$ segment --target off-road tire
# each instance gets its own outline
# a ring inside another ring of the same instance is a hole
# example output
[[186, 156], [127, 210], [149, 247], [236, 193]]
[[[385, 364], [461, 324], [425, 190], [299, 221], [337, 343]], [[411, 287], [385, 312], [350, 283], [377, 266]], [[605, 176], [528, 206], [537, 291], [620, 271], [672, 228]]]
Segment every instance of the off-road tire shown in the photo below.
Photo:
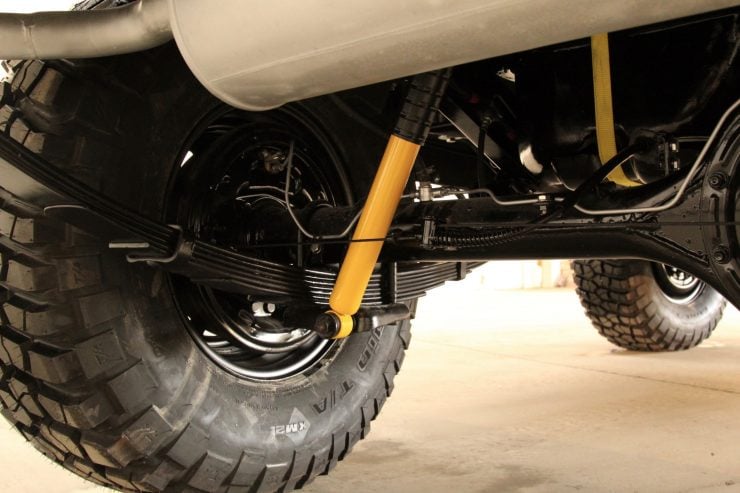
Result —
[[[186, 332], [167, 285], [167, 275], [147, 266], [127, 264], [119, 253], [111, 252], [101, 240], [65, 223], [45, 217], [39, 209], [0, 188], [0, 402], [3, 415], [43, 454], [91, 482], [126, 491], [284, 492], [292, 490], [331, 470], [367, 432], [391, 392], [411, 337], [408, 321], [353, 336], [338, 344], [328, 357], [312, 370], [278, 382], [249, 381], [231, 375], [205, 356]], [[16, 77], [3, 85], [0, 130], [70, 174], [144, 214], [161, 220], [169, 171], [192, 123], [206, 110], [219, 104], [195, 81], [172, 45], [144, 53], [92, 61], [24, 62], [16, 65]], [[359, 175], [372, 173], [366, 165], [377, 157], [351, 133], [356, 126], [327, 100], [316, 99], [302, 104], [347, 145], [345, 158], [354, 183], [364, 183]]]
[[636, 260], [577, 260], [572, 263], [577, 293], [589, 319], [600, 334], [619, 347], [631, 350], [652, 352], [685, 350], [696, 346], [710, 336], [720, 320], [726, 303], [723, 297], [705, 284], [699, 293], [686, 303], [677, 303], [666, 296], [657, 282], [651, 262]]

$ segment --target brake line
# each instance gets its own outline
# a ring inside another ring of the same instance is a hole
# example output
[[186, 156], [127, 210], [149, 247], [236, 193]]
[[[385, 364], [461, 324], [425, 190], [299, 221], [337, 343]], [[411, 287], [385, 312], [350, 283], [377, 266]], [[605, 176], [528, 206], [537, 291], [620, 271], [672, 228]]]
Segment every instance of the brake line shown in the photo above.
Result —
[[288, 153], [286, 159], [286, 175], [284, 193], [284, 205], [292, 220], [301, 233], [309, 239], [314, 240], [332, 240], [341, 239], [349, 235], [353, 228], [360, 218], [363, 210], [362, 208], [357, 212], [348, 225], [341, 233], [328, 235], [314, 235], [307, 230], [301, 223], [299, 219], [295, 214], [289, 200], [290, 196], [291, 174], [293, 164], [294, 150], [294, 141], [291, 140]]
[[717, 138], [724, 125], [735, 111], [740, 107], [740, 99], [738, 99], [722, 116], [715, 127], [682, 183], [673, 199], [662, 205], [632, 208], [614, 209], [589, 209], [582, 206], [574, 205], [575, 209], [585, 214], [595, 216], [618, 215], [640, 213], [644, 213], [661, 212], [677, 205], [685, 193], [693, 179], [696, 177], [713, 143]]

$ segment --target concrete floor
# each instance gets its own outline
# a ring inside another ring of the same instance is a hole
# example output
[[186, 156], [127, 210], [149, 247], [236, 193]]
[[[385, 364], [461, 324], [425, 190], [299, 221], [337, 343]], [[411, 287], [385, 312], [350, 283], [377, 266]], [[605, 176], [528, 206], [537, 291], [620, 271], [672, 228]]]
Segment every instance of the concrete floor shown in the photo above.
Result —
[[[617, 349], [598, 336], [586, 320], [573, 291], [491, 291], [472, 284], [454, 284], [429, 295], [421, 304], [412, 343], [394, 393], [370, 434], [329, 477], [321, 477], [303, 491], [318, 493], [349, 491], [356, 493], [517, 492], [740, 492], [740, 314], [731, 308], [712, 339], [693, 351], [671, 354], [636, 354]], [[0, 425], [0, 490], [15, 493], [102, 492], [47, 462], [4, 424]]]

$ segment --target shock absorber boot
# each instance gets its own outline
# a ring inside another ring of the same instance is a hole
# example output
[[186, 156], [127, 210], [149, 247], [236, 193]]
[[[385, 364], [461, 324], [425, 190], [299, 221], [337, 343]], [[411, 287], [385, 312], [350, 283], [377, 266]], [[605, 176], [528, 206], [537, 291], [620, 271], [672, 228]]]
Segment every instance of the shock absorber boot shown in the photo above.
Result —
[[446, 90], [452, 72], [449, 68], [417, 75], [413, 78], [393, 133], [400, 138], [419, 145], [423, 145], [429, 133], [432, 124], [438, 113], [439, 107]]

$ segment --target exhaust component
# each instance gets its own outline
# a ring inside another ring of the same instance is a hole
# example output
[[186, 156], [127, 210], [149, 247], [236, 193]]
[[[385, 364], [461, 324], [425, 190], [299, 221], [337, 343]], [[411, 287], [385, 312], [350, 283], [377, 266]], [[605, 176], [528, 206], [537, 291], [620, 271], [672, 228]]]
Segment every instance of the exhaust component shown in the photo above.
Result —
[[478, 60], [590, 36], [596, 33], [615, 31], [692, 15], [737, 5], [738, 0], [673, 0], [668, 3], [650, 0], [571, 0], [566, 3], [555, 0], [276, 0], [267, 1], [221, 0], [214, 2], [199, 0], [169, 0], [172, 11], [172, 30], [183, 56], [199, 80], [216, 96], [234, 106], [250, 110], [264, 110], [289, 102]]
[[570, 0], [566, 8], [556, 0], [370, 0], [281, 0], [263, 1], [223, 0], [208, 2], [201, 0], [140, 0], [122, 7], [102, 10], [21, 14], [0, 13], [0, 59], [27, 59], [86, 58], [134, 52], [157, 46], [174, 37], [191, 70], [212, 94], [233, 106], [249, 110], [266, 110], [289, 102], [561, 42], [736, 6], [739, 0], [672, 0], [669, 9], [665, 3], [651, 0]]
[[43, 12], [28, 14], [0, 13], [0, 59], [36, 59], [87, 58], [136, 52], [160, 45], [172, 39], [167, 0], [140, 0], [125, 6], [109, 9], [60, 12]]

